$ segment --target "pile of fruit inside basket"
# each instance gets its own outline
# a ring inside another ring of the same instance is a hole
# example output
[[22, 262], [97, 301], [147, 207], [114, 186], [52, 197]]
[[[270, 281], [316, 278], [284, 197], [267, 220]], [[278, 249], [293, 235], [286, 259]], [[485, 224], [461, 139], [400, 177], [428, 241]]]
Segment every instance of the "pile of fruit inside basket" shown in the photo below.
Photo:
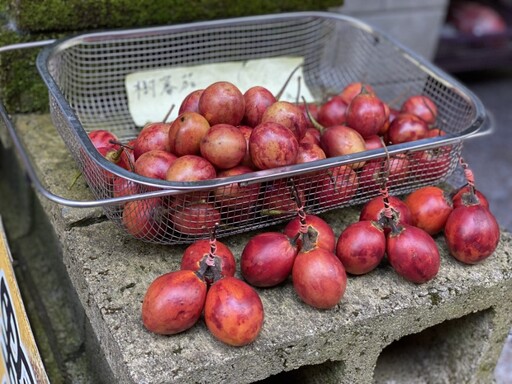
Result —
[[[370, 85], [359, 82], [350, 83], [338, 94], [330, 96], [321, 104], [283, 101], [261, 86], [254, 86], [243, 93], [231, 82], [219, 81], [205, 88], [191, 92], [181, 103], [177, 118], [170, 122], [165, 120], [146, 124], [135, 139], [122, 145], [113, 133], [103, 130], [96, 130], [89, 133], [92, 142], [101, 154], [114, 163], [141, 176], [175, 182], [195, 182], [248, 175], [255, 171], [300, 164], [341, 156], [347, 156], [386, 146], [439, 136], [445, 134], [435, 125], [438, 113], [436, 104], [426, 95], [411, 95], [398, 108], [381, 100]], [[259, 203], [258, 212], [288, 212], [296, 206], [287, 184], [282, 180], [263, 191], [263, 198], [258, 182], [244, 186], [234, 183], [217, 188], [212, 192], [197, 193], [193, 199], [177, 198], [167, 204], [169, 215], [174, 230], [186, 235], [206, 234], [215, 222], [229, 220], [230, 224], [244, 220]], [[339, 206], [353, 198], [358, 189], [378, 190], [383, 176], [387, 172], [389, 185], [407, 176], [410, 165], [436, 169], [442, 174], [450, 162], [450, 145], [434, 151], [426, 150], [413, 154], [413, 159], [406, 156], [391, 156], [386, 167], [382, 160], [357, 162], [331, 169], [327, 172], [312, 172], [295, 181], [302, 186], [300, 193], [311, 192], [301, 199], [315, 199], [317, 206], [323, 209]], [[159, 235], [157, 217], [161, 217], [161, 199], [145, 199], [124, 204], [122, 219], [126, 230], [135, 237], [148, 240]], [[113, 196], [120, 197], [139, 192], [141, 185], [106, 171], [99, 176], [85, 170], [89, 185], [109, 185]], [[306, 185], [315, 185], [314, 191]]]

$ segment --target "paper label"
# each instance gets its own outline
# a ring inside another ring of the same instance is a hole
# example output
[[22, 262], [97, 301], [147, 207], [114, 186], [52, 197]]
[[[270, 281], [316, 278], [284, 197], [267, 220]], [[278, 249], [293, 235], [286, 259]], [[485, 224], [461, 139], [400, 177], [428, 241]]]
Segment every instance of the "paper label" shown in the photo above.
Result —
[[[303, 62], [303, 58], [295, 57], [278, 57], [235, 62], [220, 63], [142, 71], [130, 74], [126, 76], [125, 84], [130, 112], [134, 121], [137, 126], [142, 126], [149, 122], [162, 121], [173, 104], [174, 108], [167, 121], [176, 118], [182, 101], [192, 91], [205, 88], [212, 83], [219, 81], [227, 81], [236, 85], [243, 93], [251, 87], [257, 85], [265, 87], [275, 95], [279, 92], [292, 72]], [[296, 102], [300, 86], [300, 101], [303, 97], [308, 101], [314, 100], [303, 79], [302, 67], [298, 67], [279, 100]]]
[[43, 364], [28, 320], [12, 266], [10, 253], [3, 228], [0, 221], [0, 342], [1, 346], [0, 361], [0, 378], [2, 384], [24, 383], [29, 384], [50, 384]]

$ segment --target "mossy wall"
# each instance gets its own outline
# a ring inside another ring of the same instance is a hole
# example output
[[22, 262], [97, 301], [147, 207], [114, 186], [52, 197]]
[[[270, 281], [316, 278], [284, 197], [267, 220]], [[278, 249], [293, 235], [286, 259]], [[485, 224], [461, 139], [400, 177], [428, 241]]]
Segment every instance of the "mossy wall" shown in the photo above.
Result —
[[[281, 1], [269, 0], [236, 1], [220, 0], [138, 0], [0, 0], [0, 46], [25, 42], [58, 38], [86, 31], [140, 27], [263, 14], [297, 11], [326, 10], [331, 7], [340, 7], [344, 0], [285, 0]], [[43, 112], [48, 110], [48, 94], [35, 66], [35, 60], [39, 49], [26, 49], [0, 53], [0, 98], [10, 113]]]
[[132, 27], [215, 19], [232, 17], [293, 11], [321, 10], [334, 6], [340, 6], [343, 0], [284, 0], [280, 1], [270, 0], [235, 1], [223, 0], [147, 0], [143, 1], [123, 0], [91, 0], [87, 1], [79, 0], [22, 0], [20, 1], [8, 1], [8, 11], [15, 19], [19, 29], [33, 32], [46, 31], [62, 31], [107, 28]]

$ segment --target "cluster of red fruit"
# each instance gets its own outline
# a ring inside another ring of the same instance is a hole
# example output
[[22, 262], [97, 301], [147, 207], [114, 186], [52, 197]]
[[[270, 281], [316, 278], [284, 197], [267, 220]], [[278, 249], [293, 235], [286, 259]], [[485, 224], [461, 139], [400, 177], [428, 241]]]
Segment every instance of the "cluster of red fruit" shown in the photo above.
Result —
[[406, 280], [418, 284], [424, 283], [434, 278], [440, 269], [441, 259], [434, 237], [444, 231], [447, 246], [451, 255], [463, 263], [475, 264], [484, 260], [494, 252], [499, 241], [499, 227], [489, 208], [487, 199], [470, 183], [450, 195], [437, 186], [427, 186], [416, 190], [402, 199], [384, 194], [369, 201], [362, 208], [358, 221], [345, 227], [338, 237], [328, 223], [318, 216], [305, 213], [302, 207], [297, 206], [297, 215], [280, 231], [261, 232], [250, 238], [239, 257], [240, 270], [243, 280], [235, 277], [236, 261], [232, 251], [212, 235], [211, 240], [199, 240], [188, 246], [182, 257], [180, 270], [157, 277], [148, 288], [142, 306], [143, 325], [150, 331], [161, 334], [175, 334], [189, 329], [203, 316], [208, 329], [218, 340], [233, 346], [247, 345], [256, 339], [263, 327], [264, 309], [258, 293], [251, 287], [266, 288], [281, 285], [291, 278], [295, 293], [305, 303], [317, 309], [329, 309], [337, 305], [343, 297], [347, 286], [347, 273], [355, 276], [369, 273], [382, 263], [385, 257], [393, 269]]
[[378, 266], [386, 255], [390, 264], [399, 275], [414, 283], [424, 283], [434, 278], [440, 270], [440, 256], [434, 237], [443, 233], [449, 253], [456, 259], [467, 264], [475, 264], [484, 260], [494, 252], [498, 244], [500, 235], [499, 226], [494, 216], [489, 209], [488, 201], [482, 193], [475, 189], [474, 184], [470, 183], [449, 195], [439, 186], [426, 186], [413, 191], [402, 200], [397, 197], [384, 195], [374, 198], [363, 206], [358, 222], [353, 223], [346, 227], [339, 237], [336, 250], [337, 254], [348, 272], [357, 275], [368, 273]]
[[[338, 94], [321, 104], [298, 104], [279, 100], [264, 87], [254, 86], [243, 94], [236, 86], [221, 80], [205, 88], [191, 92], [181, 103], [175, 121], [147, 123], [134, 140], [123, 146], [112, 133], [104, 130], [93, 131], [89, 135], [93, 143], [104, 157], [122, 167], [145, 177], [176, 182], [191, 182], [243, 175], [259, 170], [309, 162], [335, 156], [348, 155], [379, 147], [421, 139], [442, 134], [434, 125], [438, 114], [436, 104], [425, 95], [415, 95], [406, 99], [398, 110], [392, 108], [377, 96], [370, 85], [359, 82], [350, 83]], [[287, 187], [283, 180], [278, 180], [265, 190], [263, 199], [260, 194], [260, 182], [244, 186], [231, 184], [198, 194], [189, 202], [179, 198], [163, 209], [161, 199], [156, 198], [127, 202], [124, 207], [123, 223], [128, 233], [138, 238], [150, 240], [167, 227], [160, 222], [165, 218], [178, 232], [190, 235], [204, 235], [214, 223], [226, 218], [243, 220], [244, 214], [258, 209], [262, 212], [286, 212], [294, 202], [291, 198], [286, 200], [282, 196]], [[350, 201], [360, 187], [373, 191], [381, 185], [384, 161], [378, 159], [334, 168], [302, 180], [304, 199], [314, 199], [320, 208], [333, 207]], [[100, 176], [84, 173], [91, 185], [110, 185], [114, 198], [138, 193], [140, 185], [124, 178], [118, 177], [105, 170]], [[442, 153], [431, 150], [412, 153], [416, 164], [443, 172], [449, 162], [449, 149]], [[410, 160], [409, 155], [391, 157], [386, 167], [389, 171], [389, 185], [407, 175]]]
[[157, 277], [147, 289], [142, 306], [142, 321], [147, 330], [159, 334], [170, 335], [179, 333], [191, 328], [203, 317], [207, 328], [215, 338], [231, 346], [244, 346], [255, 340], [262, 329], [264, 318], [263, 304], [257, 291], [245, 282], [235, 277], [236, 263], [233, 253], [225, 244], [217, 240], [213, 234], [210, 240], [198, 240], [187, 247], [182, 257], [180, 270], [166, 273]]

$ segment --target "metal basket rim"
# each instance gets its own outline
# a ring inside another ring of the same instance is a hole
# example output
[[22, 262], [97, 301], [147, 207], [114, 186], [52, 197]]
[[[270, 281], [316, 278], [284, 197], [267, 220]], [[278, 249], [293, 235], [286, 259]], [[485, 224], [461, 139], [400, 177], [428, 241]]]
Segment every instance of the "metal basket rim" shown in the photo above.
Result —
[[[51, 96], [51, 100], [55, 101], [78, 137], [86, 155], [100, 166], [116, 175], [143, 185], [152, 186], [167, 190], [171, 193], [185, 193], [197, 190], [211, 189], [233, 183], [242, 183], [250, 181], [260, 182], [320, 169], [365, 161], [391, 154], [396, 154], [458, 143], [475, 134], [482, 128], [487, 117], [485, 108], [477, 96], [460, 82], [384, 32], [354, 17], [332, 12], [321, 12], [307, 11], [242, 17], [151, 27], [91, 32], [79, 34], [59, 39], [41, 49], [36, 60], [36, 66], [42, 79], [46, 85]], [[214, 26], [228, 26], [250, 22], [287, 20], [297, 18], [309, 18], [327, 18], [346, 22], [388, 41], [409, 60], [449, 89], [456, 90], [458, 94], [474, 105], [476, 113], [472, 123], [463, 131], [457, 134], [453, 134], [406, 143], [391, 145], [384, 149], [379, 149], [343, 156], [334, 157], [305, 164], [300, 164], [260, 171], [234, 177], [192, 182], [177, 182], [153, 179], [135, 174], [108, 161], [94, 148], [73, 109], [64, 96], [56, 82], [51, 75], [48, 66], [49, 59], [55, 54], [83, 42], [99, 42], [107, 39], [121, 39], [127, 37], [164, 34], [201, 28], [205, 29]]]

